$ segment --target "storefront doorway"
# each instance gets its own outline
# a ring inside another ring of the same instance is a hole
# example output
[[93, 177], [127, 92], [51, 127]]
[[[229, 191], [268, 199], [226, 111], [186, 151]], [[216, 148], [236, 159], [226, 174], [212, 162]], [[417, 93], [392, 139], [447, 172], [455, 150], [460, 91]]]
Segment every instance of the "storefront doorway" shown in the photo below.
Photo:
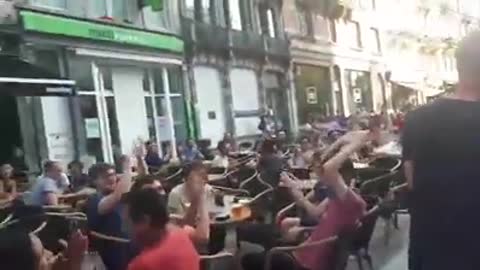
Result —
[[[0, 95], [0, 122], [2, 126], [1, 136], [0, 143], [0, 164], [9, 163], [13, 163], [24, 162], [18, 159], [19, 155], [18, 149], [21, 149], [22, 143], [22, 136], [20, 130], [20, 125], [17, 106], [16, 98], [14, 96], [6, 95]], [[19, 167], [24, 167], [24, 164], [14, 164], [17, 169], [19, 165], [22, 165]]]
[[296, 76], [295, 80], [296, 86], [296, 95], [298, 106], [298, 118], [300, 124], [305, 124], [309, 117], [328, 116], [334, 114], [332, 103], [332, 90], [329, 68], [325, 67], [305, 65], [296, 65]]
[[80, 126], [79, 146], [80, 156], [87, 160], [87, 164], [100, 161], [114, 163], [122, 154], [131, 155], [134, 147], [140, 140], [145, 141], [150, 140], [155, 141], [160, 145], [165, 144], [174, 145], [179, 141], [184, 141], [188, 135], [185, 112], [185, 102], [183, 96], [182, 71], [180, 66], [170, 65], [163, 66], [159, 65], [154, 66], [147, 63], [136, 65], [129, 62], [111, 59], [84, 57], [73, 57], [69, 60], [70, 70], [70, 76], [76, 80], [79, 88]]

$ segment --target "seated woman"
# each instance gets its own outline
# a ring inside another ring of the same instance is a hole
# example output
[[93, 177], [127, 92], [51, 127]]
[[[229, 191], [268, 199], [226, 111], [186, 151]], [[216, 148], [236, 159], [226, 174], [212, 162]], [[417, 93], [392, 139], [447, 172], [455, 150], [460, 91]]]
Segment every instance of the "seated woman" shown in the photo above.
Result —
[[11, 196], [15, 196], [17, 189], [16, 181], [13, 178], [13, 167], [9, 164], [4, 164], [0, 166], [0, 193], [7, 193]]

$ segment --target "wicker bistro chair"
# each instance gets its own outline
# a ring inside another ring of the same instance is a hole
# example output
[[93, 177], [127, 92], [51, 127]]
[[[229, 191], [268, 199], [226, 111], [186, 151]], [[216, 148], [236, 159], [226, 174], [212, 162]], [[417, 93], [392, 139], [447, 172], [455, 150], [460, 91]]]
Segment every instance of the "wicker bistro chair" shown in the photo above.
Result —
[[200, 269], [203, 270], [212, 270], [231, 269], [235, 269], [235, 256], [232, 254], [228, 252], [222, 252], [212, 255], [206, 255], [200, 256]]
[[182, 183], [183, 181], [183, 169], [180, 167], [175, 166], [168, 169], [168, 176], [166, 176], [162, 182], [162, 185], [164, 189], [167, 194], [176, 186]]
[[[339, 238], [337, 236], [334, 236], [318, 241], [308, 243], [304, 243], [300, 245], [296, 246], [275, 247], [268, 251], [266, 255], [265, 265], [264, 266], [264, 270], [274, 270], [272, 262], [273, 257], [277, 254], [282, 253], [286, 254], [290, 257], [292, 261], [291, 265], [297, 265], [294, 258], [292, 254], [296, 251], [303, 250], [301, 249], [315, 248], [321, 246], [334, 244]], [[337, 270], [343, 270], [347, 263], [348, 257], [348, 253], [344, 252], [345, 254], [342, 259], [343, 263], [339, 261], [340, 258], [334, 258], [331, 263], [334, 268], [330, 268]], [[335, 248], [336, 252], [337, 253], [337, 248]], [[337, 254], [334, 257], [338, 257]]]
[[369, 162], [369, 166], [375, 168], [387, 170], [391, 172], [397, 171], [401, 168], [402, 164], [402, 162], [400, 159], [392, 157], [379, 157]]

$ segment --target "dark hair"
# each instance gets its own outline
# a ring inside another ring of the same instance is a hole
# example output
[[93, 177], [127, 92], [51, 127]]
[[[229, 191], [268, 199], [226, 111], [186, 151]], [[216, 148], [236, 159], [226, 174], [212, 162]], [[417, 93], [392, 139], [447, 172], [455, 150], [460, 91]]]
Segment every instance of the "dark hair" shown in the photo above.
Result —
[[142, 175], [135, 178], [135, 181], [131, 188], [131, 191], [135, 191], [139, 190], [143, 188], [143, 186], [152, 184], [156, 181], [160, 181], [164, 178], [162, 176], [156, 175]]
[[43, 166], [44, 172], [47, 172], [51, 170], [57, 163], [56, 161], [48, 160], [44, 162]]
[[268, 140], [264, 140], [261, 145], [261, 149], [260, 150], [261, 154], [274, 154], [275, 152], [275, 148], [276, 144], [274, 140], [272, 140], [266, 139]]
[[185, 164], [183, 167], [183, 176], [186, 180], [192, 173], [192, 172], [197, 171], [208, 168], [206, 166], [202, 161], [196, 160]]
[[24, 230], [18, 229], [13, 229], [8, 228], [0, 230], [0, 261], [2, 265], [2, 269], [14, 269], [31, 270], [35, 270], [37, 264], [35, 256], [33, 252], [33, 247], [31, 239], [28, 232]]
[[89, 179], [95, 180], [106, 175], [108, 171], [112, 169], [115, 170], [115, 168], [113, 165], [105, 163], [98, 163], [94, 165], [89, 169], [88, 176], [91, 178]]
[[139, 189], [128, 193], [123, 196], [122, 201], [127, 205], [129, 209], [128, 214], [134, 224], [144, 221], [145, 217], [149, 217], [150, 221], [150, 225], [154, 227], [163, 229], [168, 222], [169, 218], [165, 202], [163, 197], [158, 194], [156, 190], [150, 189]]
[[75, 160], [71, 162], [68, 165], [68, 169], [72, 169], [73, 167], [77, 166], [83, 170], [84, 166], [84, 165], [81, 161], [77, 160]]

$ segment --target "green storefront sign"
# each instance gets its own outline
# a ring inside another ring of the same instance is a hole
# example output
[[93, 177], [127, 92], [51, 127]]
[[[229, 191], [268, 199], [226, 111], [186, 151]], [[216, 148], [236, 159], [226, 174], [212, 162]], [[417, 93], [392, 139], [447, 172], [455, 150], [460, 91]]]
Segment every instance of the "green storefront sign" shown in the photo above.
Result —
[[25, 30], [30, 31], [76, 38], [82, 38], [94, 40], [108, 41], [112, 42], [146, 47], [165, 50], [178, 53], [183, 53], [184, 45], [182, 40], [177, 37], [163, 34], [124, 28], [117, 26], [107, 25], [47, 14], [24, 10], [19, 12], [23, 20], [23, 26]]

